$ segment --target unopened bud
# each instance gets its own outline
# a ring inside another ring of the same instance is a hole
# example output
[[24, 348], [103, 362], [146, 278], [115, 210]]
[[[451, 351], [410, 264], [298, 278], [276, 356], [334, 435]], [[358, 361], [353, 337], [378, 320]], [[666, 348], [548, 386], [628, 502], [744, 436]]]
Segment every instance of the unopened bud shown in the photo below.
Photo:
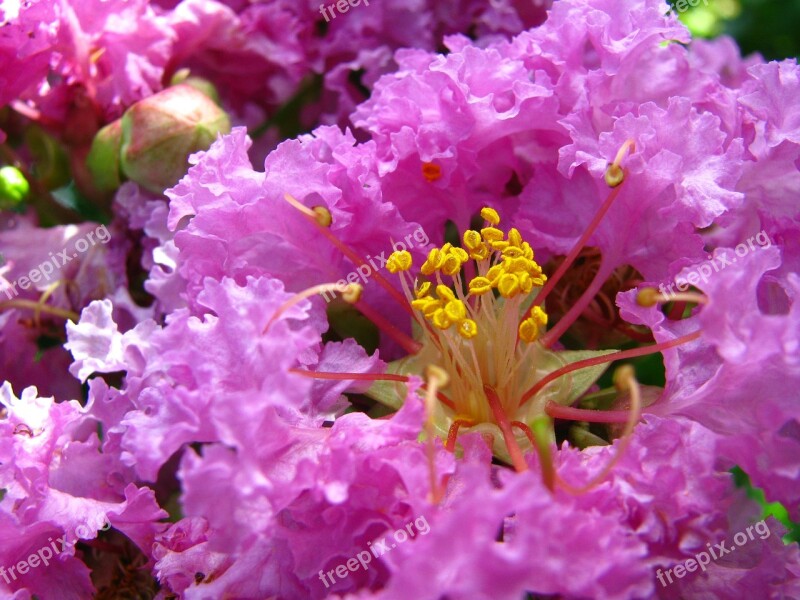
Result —
[[189, 85], [181, 84], [166, 89], [133, 105], [122, 117], [121, 169], [126, 176], [148, 190], [159, 194], [176, 184], [187, 171], [189, 154], [207, 149], [220, 133], [229, 133], [230, 121], [226, 113], [207, 96]]
[[110, 192], [116, 190], [121, 185], [120, 157], [122, 138], [121, 120], [118, 119], [101, 129], [94, 138], [87, 160], [87, 166], [91, 174], [94, 186], [101, 192]]
[[180, 69], [171, 77], [170, 85], [173, 86], [181, 84], [185, 84], [195, 88], [213, 100], [216, 104], [221, 105], [221, 101], [217, 89], [209, 80], [192, 75], [189, 69]]
[[5, 166], [0, 169], [0, 209], [4, 210], [13, 209], [20, 205], [28, 195], [30, 191], [30, 186], [27, 180], [21, 171], [17, 168], [13, 166]]

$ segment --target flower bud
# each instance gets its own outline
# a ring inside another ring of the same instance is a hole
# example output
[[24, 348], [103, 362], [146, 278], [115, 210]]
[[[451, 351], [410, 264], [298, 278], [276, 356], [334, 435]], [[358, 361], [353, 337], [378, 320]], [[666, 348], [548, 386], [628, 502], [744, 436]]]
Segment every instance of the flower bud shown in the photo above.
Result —
[[0, 169], [0, 210], [15, 209], [23, 202], [28, 195], [30, 190], [30, 186], [27, 180], [21, 171], [17, 168], [13, 166], [5, 166]]
[[221, 101], [217, 89], [209, 80], [192, 75], [189, 69], [184, 68], [176, 72], [170, 80], [170, 85], [173, 86], [181, 84], [185, 84], [195, 88], [213, 100], [216, 104], [221, 106]]
[[219, 133], [228, 133], [230, 129], [230, 120], [224, 111], [205, 95], [189, 85], [181, 84], [166, 89], [137, 103], [128, 109], [121, 119], [122, 140], [121, 147], [121, 168], [124, 175], [148, 190], [159, 194], [176, 184], [188, 169], [187, 159], [190, 154], [208, 148]]
[[95, 136], [87, 160], [87, 166], [92, 176], [92, 181], [97, 190], [104, 192], [111, 192], [117, 189], [121, 183], [120, 160], [122, 137], [121, 120], [118, 119], [102, 128]]

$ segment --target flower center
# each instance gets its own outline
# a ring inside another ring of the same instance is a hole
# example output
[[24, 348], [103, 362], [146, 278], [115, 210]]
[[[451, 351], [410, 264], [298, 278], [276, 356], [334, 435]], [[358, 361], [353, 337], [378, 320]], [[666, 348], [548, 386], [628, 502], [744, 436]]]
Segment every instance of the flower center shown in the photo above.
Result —
[[[416, 357], [423, 364], [437, 364], [447, 373], [450, 384], [444, 394], [452, 408], [449, 418], [474, 424], [489, 423], [500, 425], [487, 397], [485, 385], [494, 390], [503, 412], [513, 420], [527, 421], [531, 416], [529, 407], [518, 408], [524, 393], [545, 374], [563, 365], [556, 354], [536, 343], [549, 318], [540, 306], [531, 307], [531, 303], [547, 279], [534, 259], [533, 249], [514, 227], [506, 232], [499, 229], [500, 217], [492, 208], [484, 208], [480, 213], [487, 223], [480, 231], [468, 230], [462, 235], [463, 247], [454, 247], [449, 243], [431, 250], [415, 283], [411, 281], [412, 256], [408, 251], [395, 251], [389, 258], [386, 269], [397, 275], [412, 307], [422, 346]], [[544, 403], [535, 403], [539, 414], [544, 414]], [[548, 398], [553, 395], [553, 388], [548, 388]]]

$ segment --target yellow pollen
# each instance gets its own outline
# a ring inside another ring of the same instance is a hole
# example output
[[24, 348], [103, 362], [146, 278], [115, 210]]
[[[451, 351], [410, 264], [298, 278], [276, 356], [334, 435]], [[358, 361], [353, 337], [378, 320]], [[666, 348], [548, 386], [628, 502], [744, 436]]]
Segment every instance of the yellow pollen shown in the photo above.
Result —
[[311, 209], [315, 215], [316, 221], [322, 226], [326, 228], [330, 227], [332, 223], [332, 216], [329, 210], [322, 206], [316, 206]]
[[363, 286], [357, 283], [348, 283], [344, 288], [341, 295], [342, 299], [349, 304], [353, 304], [357, 303], [360, 299], [363, 292]]
[[428, 295], [430, 291], [432, 285], [430, 281], [424, 281], [416, 288], [415, 293], [416, 298], [418, 299]]
[[619, 149], [612, 163], [608, 166], [604, 176], [605, 182], [612, 188], [618, 187], [624, 180], [625, 174], [621, 166], [622, 161], [629, 152], [633, 152], [636, 148], [634, 140], [628, 139]]
[[561, 363], [536, 341], [544, 334], [548, 319], [542, 307], [533, 308], [530, 315], [526, 314], [532, 295], [547, 279], [534, 258], [534, 252], [518, 229], [512, 228], [506, 232], [498, 228], [501, 219], [495, 210], [486, 207], [480, 213], [488, 225], [478, 230], [466, 230], [461, 237], [462, 247], [455, 247], [450, 243], [431, 249], [419, 269], [418, 280], [413, 279], [411, 255], [396, 253], [390, 257], [391, 269], [396, 270], [415, 315], [422, 348], [416, 359], [428, 364], [438, 364], [449, 375], [450, 389], [448, 401], [455, 413], [468, 416], [464, 420], [474, 424], [496, 424], [492, 406], [486, 395], [486, 386], [493, 390], [509, 419], [516, 414], [522, 397], [540, 377], [545, 363], [551, 371]]
[[460, 336], [465, 339], [471, 339], [477, 335], [477, 326], [474, 320], [469, 319], [465, 319], [458, 325], [458, 331]]
[[466, 230], [463, 235], [463, 240], [464, 246], [470, 251], [474, 251], [474, 250], [483, 246], [482, 238], [479, 232], [474, 230]]
[[394, 274], [400, 271], [408, 271], [412, 265], [412, 257], [410, 252], [404, 250], [402, 251], [396, 251], [391, 254], [386, 265], [390, 273]]
[[494, 227], [487, 227], [482, 229], [481, 230], [481, 234], [485, 241], [489, 242], [498, 241], [503, 241], [504, 235], [502, 231]]
[[489, 207], [484, 207], [480, 213], [482, 218], [484, 219], [492, 225], [497, 225], [500, 223], [500, 219], [499, 215], [496, 210]]
[[644, 307], [651, 307], [657, 304], [659, 300], [660, 296], [658, 292], [655, 288], [644, 288], [638, 292], [636, 300], [638, 305]]

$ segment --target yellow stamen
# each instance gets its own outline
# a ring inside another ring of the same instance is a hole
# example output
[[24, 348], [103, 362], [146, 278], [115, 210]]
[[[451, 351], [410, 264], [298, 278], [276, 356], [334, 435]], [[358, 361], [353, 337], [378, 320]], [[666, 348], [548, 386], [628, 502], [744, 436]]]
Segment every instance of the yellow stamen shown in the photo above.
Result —
[[389, 272], [394, 274], [401, 271], [408, 271], [412, 265], [412, 257], [410, 252], [404, 250], [402, 251], [396, 251], [391, 254], [386, 265]]
[[484, 240], [488, 242], [501, 241], [503, 240], [504, 236], [503, 232], [497, 228], [491, 227], [484, 227], [480, 232]]
[[316, 206], [312, 208], [308, 208], [290, 194], [285, 192], [284, 198], [288, 203], [299, 211], [312, 219], [322, 226], [322, 227], [329, 228], [332, 223], [332, 216], [330, 212], [327, 208], [320, 206]]
[[624, 180], [625, 174], [621, 166], [622, 161], [629, 151], [634, 152], [635, 150], [635, 141], [629, 138], [620, 148], [617, 153], [613, 162], [608, 167], [604, 176], [606, 184], [613, 188], [614, 188], [620, 185]]
[[707, 304], [709, 301], [708, 297], [702, 294], [694, 292], [681, 292], [666, 294], [661, 294], [654, 288], [643, 288], [638, 292], [636, 300], [639, 305], [645, 307], [651, 307], [657, 304], [672, 301], [677, 301], [690, 302], [700, 304]]
[[415, 293], [416, 298], [418, 299], [428, 295], [432, 286], [431, 281], [424, 281], [416, 288]]
[[499, 215], [496, 210], [489, 207], [484, 207], [480, 213], [482, 218], [494, 226], [498, 225], [500, 223], [500, 219]]
[[262, 335], [267, 332], [272, 323], [280, 317], [280, 315], [293, 306], [310, 297], [320, 294], [334, 292], [340, 293], [345, 301], [351, 304], [356, 303], [360, 298], [363, 288], [360, 284], [352, 283], [346, 285], [342, 285], [338, 283], [329, 283], [313, 286], [296, 294], [280, 306], [272, 316], [262, 331]]

